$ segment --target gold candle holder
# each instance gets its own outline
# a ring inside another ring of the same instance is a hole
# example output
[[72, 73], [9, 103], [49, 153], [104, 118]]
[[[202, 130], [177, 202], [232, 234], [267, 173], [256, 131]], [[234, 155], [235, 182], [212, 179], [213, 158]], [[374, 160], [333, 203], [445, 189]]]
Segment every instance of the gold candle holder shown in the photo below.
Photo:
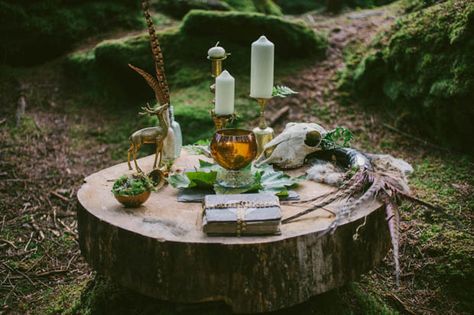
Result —
[[257, 156], [259, 156], [263, 153], [266, 155], [270, 154], [269, 150], [264, 151], [264, 146], [274, 138], [274, 129], [268, 126], [265, 117], [265, 107], [269, 99], [261, 98], [257, 98], [257, 101], [260, 107], [260, 112], [259, 125], [253, 129], [253, 131], [256, 137], [257, 147]]
[[216, 115], [214, 110], [211, 110], [211, 116], [213, 120], [215, 127], [216, 131], [219, 130], [224, 129], [229, 121], [231, 121], [231, 122], [235, 119], [236, 115], [235, 114], [225, 115]]
[[[208, 56], [207, 58], [211, 61], [211, 75], [214, 79], [222, 73], [223, 66], [222, 68], [223, 60], [225, 60], [227, 58], [228, 54], [226, 54], [222, 57], [212, 57]], [[215, 91], [215, 83], [213, 83], [210, 87], [210, 90], [213, 94]]]

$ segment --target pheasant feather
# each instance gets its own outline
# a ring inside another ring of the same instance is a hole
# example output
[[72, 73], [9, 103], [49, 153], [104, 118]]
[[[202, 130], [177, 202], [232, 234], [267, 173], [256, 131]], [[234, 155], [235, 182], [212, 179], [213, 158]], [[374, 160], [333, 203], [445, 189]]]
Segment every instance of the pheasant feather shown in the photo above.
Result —
[[158, 102], [162, 105], [167, 104], [169, 99], [167, 100], [165, 96], [157, 79], [150, 74], [140, 68], [137, 67], [130, 64], [129, 63], [129, 67], [135, 71], [143, 77], [148, 84], [153, 90], [155, 94], [155, 96]]
[[162, 52], [157, 35], [155, 30], [153, 21], [149, 12], [149, 0], [144, 0], [142, 3], [142, 7], [143, 11], [146, 21], [150, 38], [150, 41], [155, 67], [156, 76], [164, 98], [164, 103], [169, 103], [169, 88], [166, 77], [164, 67], [164, 60]]
[[385, 207], [387, 215], [387, 220], [391, 239], [395, 268], [396, 284], [399, 285], [400, 272], [399, 257], [399, 236], [400, 238], [399, 231], [400, 219], [399, 210], [397, 204], [393, 202], [387, 200], [386, 207]]

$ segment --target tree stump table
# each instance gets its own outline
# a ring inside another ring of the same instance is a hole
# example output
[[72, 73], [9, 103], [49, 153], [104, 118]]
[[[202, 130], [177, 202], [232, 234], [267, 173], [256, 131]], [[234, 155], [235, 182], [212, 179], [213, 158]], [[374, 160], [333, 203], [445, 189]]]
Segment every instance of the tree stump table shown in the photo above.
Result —
[[[272, 311], [304, 302], [313, 296], [341, 286], [366, 272], [383, 259], [390, 246], [389, 236], [384, 209], [376, 202], [364, 205], [359, 209], [333, 233], [321, 234], [334, 218], [328, 211], [318, 210], [281, 227], [281, 235], [252, 237], [208, 237], [201, 229], [202, 204], [196, 203], [182, 203], [177, 201], [177, 190], [167, 185], [159, 191], [154, 193], [144, 205], [135, 209], [127, 209], [117, 202], [111, 192], [113, 181], [129, 171], [125, 162], [90, 175], [78, 192], [78, 220], [80, 247], [83, 255], [94, 269], [114, 279], [123, 286], [148, 296], [179, 303], [193, 303], [211, 301], [224, 301], [237, 313], [252, 313]], [[310, 181], [303, 181], [296, 190], [302, 199], [321, 194], [334, 188]], [[184, 154], [174, 164], [174, 168], [187, 169], [194, 167], [203, 156]], [[302, 206], [282, 206], [283, 219], [301, 210]], [[145, 170], [150, 170], [153, 162], [153, 155], [139, 160], [139, 164]], [[304, 173], [302, 169], [290, 172], [294, 175]], [[359, 237], [354, 241], [356, 230]]]

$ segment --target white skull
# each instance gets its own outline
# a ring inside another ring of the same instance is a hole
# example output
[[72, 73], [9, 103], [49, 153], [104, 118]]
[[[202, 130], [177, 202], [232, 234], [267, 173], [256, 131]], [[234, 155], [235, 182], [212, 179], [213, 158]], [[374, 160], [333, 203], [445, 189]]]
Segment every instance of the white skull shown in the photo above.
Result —
[[265, 150], [269, 149], [273, 151], [266, 159], [264, 154], [262, 154], [257, 161], [257, 165], [260, 164], [267, 163], [272, 164], [280, 168], [285, 169], [297, 168], [303, 165], [306, 157], [309, 154], [320, 150], [320, 143], [326, 132], [324, 128], [315, 123], [288, 123], [282, 133], [265, 145]]

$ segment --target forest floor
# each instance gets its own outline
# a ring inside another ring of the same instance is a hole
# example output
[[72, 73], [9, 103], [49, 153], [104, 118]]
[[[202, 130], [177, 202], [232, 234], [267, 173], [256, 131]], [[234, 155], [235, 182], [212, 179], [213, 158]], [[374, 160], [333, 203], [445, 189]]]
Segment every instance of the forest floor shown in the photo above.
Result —
[[[86, 175], [124, 160], [127, 144], [118, 134], [128, 133], [136, 128], [135, 109], [121, 109], [79, 96], [74, 88], [66, 84], [59, 60], [35, 68], [19, 69], [0, 75], [0, 216], [0, 313], [43, 314], [100, 312], [115, 304], [110, 313], [157, 314], [221, 314], [230, 312], [220, 307], [192, 308], [147, 299], [111, 285], [103, 285], [106, 281], [95, 275], [80, 255], [75, 214], [76, 193]], [[468, 314], [474, 311], [465, 288], [472, 288], [472, 256], [474, 252], [472, 231], [474, 200], [474, 175], [472, 158], [442, 149], [397, 131], [396, 118], [387, 113], [368, 111], [347, 99], [337, 90], [337, 72], [343, 69], [345, 52], [360, 44], [369, 42], [378, 31], [392, 24], [397, 13], [396, 6], [349, 12], [334, 17], [320, 14], [304, 15], [304, 19], [316, 29], [328, 31], [330, 43], [327, 59], [306, 68], [296, 76], [288, 77], [284, 83], [300, 93], [294, 97], [273, 102], [268, 113], [277, 130], [281, 130], [286, 121], [316, 121], [328, 127], [343, 125], [352, 130], [356, 137], [353, 145], [366, 151], [391, 154], [406, 160], [416, 168], [410, 182], [415, 195], [442, 206], [462, 223], [461, 229], [447, 216], [418, 207], [404, 205], [402, 209], [402, 240], [400, 253], [402, 270], [401, 287], [394, 284], [392, 261], [389, 254], [381, 265], [357, 282], [280, 313], [284, 314], [379, 313], [436, 314]], [[18, 104], [23, 92], [26, 109], [17, 120]]]

